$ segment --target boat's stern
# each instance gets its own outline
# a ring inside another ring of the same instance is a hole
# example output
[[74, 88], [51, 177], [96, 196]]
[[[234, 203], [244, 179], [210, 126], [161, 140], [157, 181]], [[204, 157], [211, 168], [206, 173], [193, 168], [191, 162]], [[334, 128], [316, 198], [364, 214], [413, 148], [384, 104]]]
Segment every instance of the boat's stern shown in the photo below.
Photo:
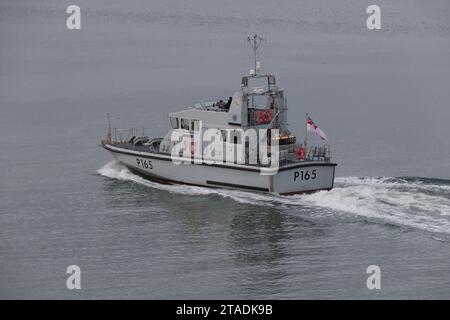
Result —
[[291, 194], [308, 193], [323, 190], [331, 190], [334, 184], [335, 170], [336, 164], [334, 163], [313, 161], [313, 162], [303, 163], [279, 168], [277, 174], [270, 177], [270, 188], [272, 192], [285, 195], [286, 194]]

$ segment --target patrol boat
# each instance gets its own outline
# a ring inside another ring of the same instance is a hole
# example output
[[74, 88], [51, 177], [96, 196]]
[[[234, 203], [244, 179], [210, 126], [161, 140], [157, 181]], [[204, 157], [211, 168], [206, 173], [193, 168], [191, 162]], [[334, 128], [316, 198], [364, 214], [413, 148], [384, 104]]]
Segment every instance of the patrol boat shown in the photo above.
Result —
[[295, 135], [289, 130], [287, 120], [288, 107], [284, 92], [277, 86], [274, 74], [260, 74], [261, 66], [257, 58], [257, 52], [262, 40], [258, 35], [251, 35], [247, 39], [253, 50], [254, 58], [254, 68], [250, 70], [249, 74], [241, 78], [240, 90], [234, 93], [227, 102], [220, 100], [198, 103], [191, 107], [181, 111], [168, 114], [170, 129], [164, 137], [156, 137], [138, 136], [136, 129], [130, 129], [125, 137], [124, 132], [116, 129], [112, 130], [108, 113], [108, 129], [106, 137], [101, 140], [101, 146], [112, 154], [115, 159], [137, 174], [162, 183], [174, 183], [219, 188], [228, 188], [251, 191], [266, 192], [285, 195], [314, 192], [320, 190], [329, 190], [333, 189], [336, 163], [331, 162], [330, 145], [308, 145], [307, 138], [308, 129], [321, 131], [307, 115], [306, 120], [306, 130], [304, 142], [298, 143]]

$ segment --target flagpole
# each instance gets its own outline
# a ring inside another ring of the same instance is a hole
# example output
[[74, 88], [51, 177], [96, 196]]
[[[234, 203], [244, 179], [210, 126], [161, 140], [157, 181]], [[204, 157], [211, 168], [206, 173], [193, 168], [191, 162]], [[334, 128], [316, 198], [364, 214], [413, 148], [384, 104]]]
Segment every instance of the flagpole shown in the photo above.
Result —
[[308, 117], [308, 113], [306, 113], [305, 126], [305, 135], [304, 146], [306, 149], [307, 145], [307, 135], [308, 129], [307, 130]]

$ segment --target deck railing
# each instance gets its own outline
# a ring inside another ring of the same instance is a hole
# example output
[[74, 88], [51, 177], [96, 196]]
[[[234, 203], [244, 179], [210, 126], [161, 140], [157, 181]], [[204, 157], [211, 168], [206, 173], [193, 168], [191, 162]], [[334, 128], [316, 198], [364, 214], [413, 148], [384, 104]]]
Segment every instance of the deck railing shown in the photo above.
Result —
[[[329, 145], [313, 146], [309, 146], [305, 147], [300, 144], [295, 144], [286, 149], [280, 151], [280, 164], [292, 162], [303, 161], [330, 161], [331, 157], [331, 150]], [[297, 148], [303, 148], [304, 152], [302, 157], [297, 156]]]

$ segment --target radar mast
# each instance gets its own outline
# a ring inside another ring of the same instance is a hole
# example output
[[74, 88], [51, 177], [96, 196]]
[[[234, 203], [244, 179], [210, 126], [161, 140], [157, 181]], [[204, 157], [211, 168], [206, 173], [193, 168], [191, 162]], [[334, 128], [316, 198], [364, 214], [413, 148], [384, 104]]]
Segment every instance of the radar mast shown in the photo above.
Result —
[[258, 60], [257, 62], [257, 54], [263, 40], [264, 39], [256, 34], [252, 35], [248, 35], [247, 40], [253, 51], [254, 57], [254, 75], [257, 75], [260, 68], [260, 64]]

